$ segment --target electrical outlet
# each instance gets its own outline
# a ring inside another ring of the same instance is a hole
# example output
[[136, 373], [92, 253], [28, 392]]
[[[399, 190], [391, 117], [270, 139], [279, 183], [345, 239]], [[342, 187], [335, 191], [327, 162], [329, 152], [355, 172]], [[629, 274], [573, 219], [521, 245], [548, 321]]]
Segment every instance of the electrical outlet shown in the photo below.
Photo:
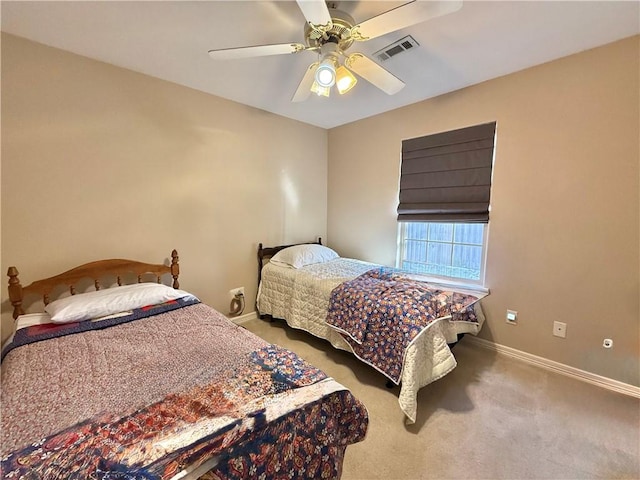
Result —
[[506, 323], [509, 324], [516, 325], [517, 323], [517, 311], [509, 310], [507, 310], [506, 317]]
[[611, 339], [606, 338], [603, 342], [603, 347], [609, 349], [613, 347], [613, 340]]
[[566, 332], [567, 324], [562, 322], [556, 321], [554, 321], [553, 328], [553, 335], [558, 337], [565, 338], [566, 338]]
[[231, 299], [232, 299], [238, 294], [240, 294], [244, 296], [244, 287], [242, 286], [243, 287], [239, 287], [229, 290], [229, 294]]

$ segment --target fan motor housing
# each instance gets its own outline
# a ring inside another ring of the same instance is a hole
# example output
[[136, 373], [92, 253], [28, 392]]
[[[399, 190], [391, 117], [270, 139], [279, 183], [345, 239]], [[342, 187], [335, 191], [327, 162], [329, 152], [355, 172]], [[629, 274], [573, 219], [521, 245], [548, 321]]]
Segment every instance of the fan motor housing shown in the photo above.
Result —
[[304, 31], [305, 39], [308, 47], [317, 48], [329, 42], [336, 43], [341, 52], [347, 49], [354, 43], [351, 37], [351, 29], [355, 23], [354, 19], [348, 14], [342, 11], [331, 8], [329, 10], [332, 21], [332, 26], [327, 30], [320, 30], [313, 28], [307, 21]]

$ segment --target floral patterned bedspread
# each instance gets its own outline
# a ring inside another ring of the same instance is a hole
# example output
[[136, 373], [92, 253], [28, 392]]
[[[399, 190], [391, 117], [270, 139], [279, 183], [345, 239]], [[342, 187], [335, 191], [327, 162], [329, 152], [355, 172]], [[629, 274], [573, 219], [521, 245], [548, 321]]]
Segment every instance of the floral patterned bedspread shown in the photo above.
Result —
[[[367, 410], [347, 389], [290, 351], [265, 342], [237, 326], [206, 305], [197, 304], [117, 325], [44, 340], [11, 350], [2, 365], [2, 427], [1, 478], [60, 479], [157, 479], [186, 478], [202, 464], [208, 467], [202, 479], [295, 478], [340, 478], [345, 447], [364, 438], [368, 425]], [[194, 360], [185, 368], [183, 358]]]
[[475, 295], [436, 288], [426, 283], [404, 277], [401, 271], [386, 267], [380, 267], [368, 271], [352, 280], [341, 283], [331, 293], [331, 299], [326, 321], [331, 327], [340, 332], [358, 357], [380, 371], [397, 384], [401, 377], [405, 352], [411, 343], [436, 320], [448, 317], [453, 321], [478, 322], [473, 306], [483, 295]]

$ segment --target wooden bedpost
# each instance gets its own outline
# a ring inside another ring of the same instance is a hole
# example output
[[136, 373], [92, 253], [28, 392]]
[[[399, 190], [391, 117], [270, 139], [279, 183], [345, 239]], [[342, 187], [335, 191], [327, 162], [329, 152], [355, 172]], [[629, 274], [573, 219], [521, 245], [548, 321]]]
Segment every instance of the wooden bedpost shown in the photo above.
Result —
[[171, 254], [171, 264], [170, 266], [171, 270], [171, 274], [173, 278], [173, 288], [179, 289], [180, 285], [179, 284], [178, 277], [180, 272], [179, 263], [179, 258], [178, 253], [176, 249], [174, 249]]
[[18, 278], [19, 273], [16, 267], [11, 266], [13, 267], [9, 267], [7, 274], [9, 277], [9, 282], [8, 288], [10, 301], [14, 308], [13, 311], [13, 318], [16, 319], [20, 315], [25, 313], [22, 307], [23, 296], [22, 287]]
[[258, 289], [261, 281], [261, 272], [263, 265], [263, 260], [264, 256], [263, 249], [263, 244], [259, 242], [257, 257], [258, 255]]
[[[258, 292], [259, 292], [261, 280], [261, 272], [263, 265], [264, 252], [263, 251], [263, 244], [259, 242], [257, 255], [258, 259], [258, 279], [257, 288], [256, 292]], [[257, 293], [256, 294], [256, 298], [255, 307], [256, 312], [259, 312], [257, 304]], [[261, 314], [259, 318], [263, 318]]]

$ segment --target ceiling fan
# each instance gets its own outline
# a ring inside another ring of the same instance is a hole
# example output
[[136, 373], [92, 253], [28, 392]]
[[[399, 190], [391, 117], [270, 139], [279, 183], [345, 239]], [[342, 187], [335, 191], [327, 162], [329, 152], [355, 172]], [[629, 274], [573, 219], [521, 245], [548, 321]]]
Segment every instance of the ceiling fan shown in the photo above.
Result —
[[354, 86], [357, 80], [352, 71], [389, 95], [395, 94], [405, 86], [404, 82], [363, 54], [356, 52], [349, 54], [345, 52], [357, 41], [365, 41], [437, 17], [452, 13], [460, 9], [462, 5], [462, 0], [421, 1], [416, 0], [402, 5], [358, 24], [354, 20], [349, 14], [337, 9], [335, 3], [326, 4], [324, 0], [296, 0], [306, 20], [304, 31], [305, 44], [299, 43], [274, 44], [209, 50], [210, 57], [217, 60], [224, 60], [296, 53], [307, 51], [317, 52], [319, 59], [308, 67], [292, 99], [293, 103], [306, 100], [312, 91], [320, 96], [328, 97], [334, 84], [340, 94], [344, 94]]

